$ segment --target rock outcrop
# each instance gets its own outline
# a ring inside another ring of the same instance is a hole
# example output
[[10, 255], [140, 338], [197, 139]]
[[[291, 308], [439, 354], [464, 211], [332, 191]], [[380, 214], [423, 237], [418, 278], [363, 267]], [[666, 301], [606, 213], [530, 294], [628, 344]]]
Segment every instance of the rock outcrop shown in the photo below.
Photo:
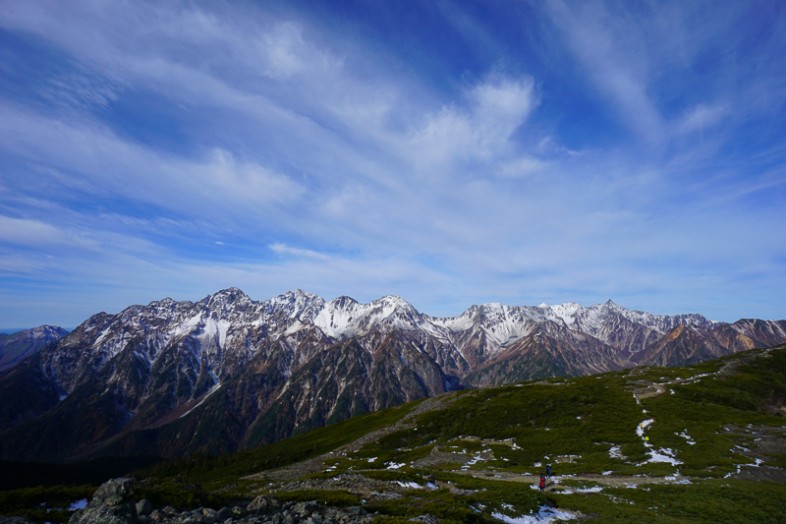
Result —
[[135, 480], [130, 478], [119, 478], [111, 480], [100, 486], [85, 510], [75, 511], [68, 524], [252, 524], [289, 524], [300, 523], [369, 524], [373, 517], [360, 507], [338, 507], [321, 504], [315, 501], [281, 503], [277, 499], [262, 495], [257, 497], [248, 504], [217, 508], [198, 507], [186, 510], [178, 510], [171, 506], [157, 508], [147, 499], [134, 502]]
[[76, 511], [69, 520], [69, 524], [137, 524], [137, 518], [136, 505], [133, 499], [135, 481], [130, 477], [113, 479], [100, 486], [85, 509]]

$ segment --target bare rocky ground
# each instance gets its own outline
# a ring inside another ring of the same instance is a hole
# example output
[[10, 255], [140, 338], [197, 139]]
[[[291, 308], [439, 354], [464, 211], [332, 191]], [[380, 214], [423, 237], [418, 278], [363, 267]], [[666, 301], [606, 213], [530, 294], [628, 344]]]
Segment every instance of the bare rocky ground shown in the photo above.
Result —
[[[200, 507], [184, 511], [179, 511], [172, 507], [154, 508], [148, 500], [135, 501], [134, 496], [135, 481], [130, 478], [120, 478], [111, 480], [100, 487], [86, 508], [75, 512], [68, 524], [269, 524], [292, 524], [297, 523], [320, 524], [326, 523], [345, 524], [369, 524], [373, 517], [360, 507], [336, 507], [320, 504], [315, 501], [283, 503], [272, 497], [258, 496], [248, 504], [217, 508]], [[7, 521], [7, 524], [25, 524], [25, 520]]]
[[752, 464], [740, 466], [732, 476], [740, 479], [786, 483], [786, 470], [761, 463], [770, 457], [786, 455], [786, 426], [781, 427], [748, 425], [744, 427], [729, 425], [722, 429], [732, 436], [739, 437], [747, 446], [737, 445], [735, 451], [751, 460]]

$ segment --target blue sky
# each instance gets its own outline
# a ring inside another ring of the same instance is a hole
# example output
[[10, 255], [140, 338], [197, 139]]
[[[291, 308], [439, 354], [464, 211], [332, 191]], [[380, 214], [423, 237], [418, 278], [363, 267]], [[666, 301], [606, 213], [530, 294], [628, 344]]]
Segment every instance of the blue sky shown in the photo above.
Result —
[[296, 287], [330, 298], [347, 294], [363, 302], [394, 293], [431, 315], [455, 315], [474, 303], [499, 302], [518, 305], [571, 302], [589, 305], [611, 299], [627, 307], [659, 313], [699, 312], [718, 320], [786, 317], [786, 4], [780, 1], [577, 2], [573, 1], [421, 1], [153, 2], [0, 0], [0, 326], [76, 325], [92, 314], [163, 298], [193, 300], [234, 285], [259, 301]]

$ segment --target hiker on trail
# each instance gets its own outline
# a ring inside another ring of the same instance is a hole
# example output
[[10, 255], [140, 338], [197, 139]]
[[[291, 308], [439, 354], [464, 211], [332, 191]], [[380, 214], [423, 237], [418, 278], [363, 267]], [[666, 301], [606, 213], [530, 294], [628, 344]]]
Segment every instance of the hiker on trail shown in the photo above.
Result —
[[546, 467], [546, 475], [550, 478], [552, 476], [551, 473], [551, 466], [549, 463]]
[[541, 492], [544, 491], [546, 483], [546, 479], [545, 475], [541, 474], [540, 476], [539, 487]]

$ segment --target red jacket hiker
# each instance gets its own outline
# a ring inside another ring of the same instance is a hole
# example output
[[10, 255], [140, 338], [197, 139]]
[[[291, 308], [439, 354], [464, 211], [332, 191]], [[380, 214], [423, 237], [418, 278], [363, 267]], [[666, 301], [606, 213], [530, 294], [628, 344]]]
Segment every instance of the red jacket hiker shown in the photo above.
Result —
[[542, 475], [540, 476], [539, 487], [542, 492], [545, 488], [546, 483], [546, 479], [544, 475]]

